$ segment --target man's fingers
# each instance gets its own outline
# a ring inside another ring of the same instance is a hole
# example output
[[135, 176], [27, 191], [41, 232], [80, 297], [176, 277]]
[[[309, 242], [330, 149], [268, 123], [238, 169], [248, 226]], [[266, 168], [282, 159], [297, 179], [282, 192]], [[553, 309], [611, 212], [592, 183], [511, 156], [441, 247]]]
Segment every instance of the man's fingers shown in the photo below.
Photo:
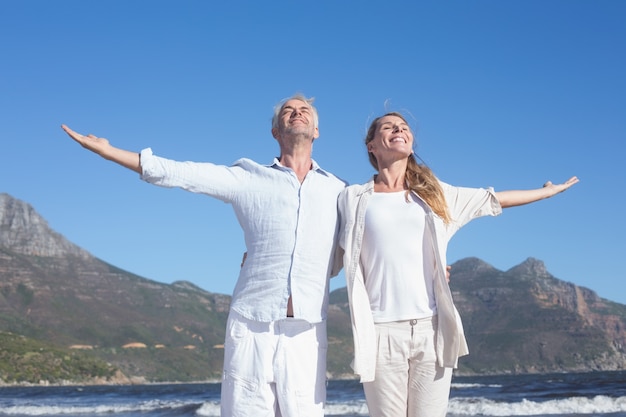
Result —
[[73, 138], [76, 139], [77, 139], [82, 136], [65, 125], [62, 125], [62, 129], [69, 135]]

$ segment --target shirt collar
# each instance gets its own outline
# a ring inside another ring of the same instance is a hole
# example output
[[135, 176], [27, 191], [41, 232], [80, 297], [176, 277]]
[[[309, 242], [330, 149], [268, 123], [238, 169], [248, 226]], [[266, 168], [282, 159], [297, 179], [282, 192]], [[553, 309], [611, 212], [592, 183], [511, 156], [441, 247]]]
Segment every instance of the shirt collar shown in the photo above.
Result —
[[[325, 175], [328, 176], [329, 174], [326, 170], [322, 169], [314, 159], [311, 159], [312, 163], [311, 171], [316, 171]], [[291, 169], [286, 167], [280, 163], [279, 157], [275, 157], [273, 160], [272, 164], [268, 165], [271, 167], [277, 168], [282, 170]]]

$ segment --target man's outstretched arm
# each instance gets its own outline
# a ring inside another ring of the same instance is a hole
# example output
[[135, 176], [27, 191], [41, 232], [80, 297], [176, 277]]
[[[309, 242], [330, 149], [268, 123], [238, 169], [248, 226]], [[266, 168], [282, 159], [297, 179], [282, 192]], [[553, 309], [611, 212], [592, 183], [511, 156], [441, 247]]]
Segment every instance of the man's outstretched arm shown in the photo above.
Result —
[[65, 125], [61, 125], [62, 129], [73, 139], [83, 147], [99, 155], [104, 158], [134, 171], [140, 174], [142, 173], [140, 162], [140, 157], [138, 153], [125, 150], [112, 146], [107, 139], [97, 137], [91, 134], [87, 135], [83, 135], [76, 132]]

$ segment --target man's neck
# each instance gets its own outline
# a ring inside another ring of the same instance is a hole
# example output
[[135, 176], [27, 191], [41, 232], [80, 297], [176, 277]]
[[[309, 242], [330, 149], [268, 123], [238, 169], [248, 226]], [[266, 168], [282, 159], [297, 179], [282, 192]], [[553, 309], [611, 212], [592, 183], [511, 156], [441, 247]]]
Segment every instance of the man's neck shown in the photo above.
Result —
[[280, 163], [284, 166], [292, 169], [296, 174], [300, 182], [302, 183], [307, 174], [312, 168], [312, 162], [311, 155], [310, 151], [308, 152], [292, 153], [282, 154], [280, 158]]
[[313, 138], [298, 134], [280, 141], [280, 163], [284, 166], [292, 169], [296, 174], [300, 182], [302, 183], [307, 174], [311, 170], [312, 164], [311, 154], [312, 156]]

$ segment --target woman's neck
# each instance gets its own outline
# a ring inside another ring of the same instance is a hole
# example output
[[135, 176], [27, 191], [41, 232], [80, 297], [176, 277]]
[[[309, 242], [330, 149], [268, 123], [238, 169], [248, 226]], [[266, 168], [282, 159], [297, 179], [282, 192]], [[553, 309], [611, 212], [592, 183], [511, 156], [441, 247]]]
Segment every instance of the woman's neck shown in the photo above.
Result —
[[379, 167], [379, 171], [374, 180], [374, 191], [379, 192], [395, 192], [405, 190], [407, 189], [405, 178], [406, 168], [406, 160], [400, 161], [389, 166]]

